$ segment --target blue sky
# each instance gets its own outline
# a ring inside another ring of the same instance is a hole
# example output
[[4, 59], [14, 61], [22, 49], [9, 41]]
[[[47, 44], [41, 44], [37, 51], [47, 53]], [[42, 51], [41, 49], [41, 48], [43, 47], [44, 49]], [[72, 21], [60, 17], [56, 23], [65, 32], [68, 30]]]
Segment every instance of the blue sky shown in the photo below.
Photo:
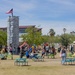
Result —
[[40, 24], [40, 28], [42, 28], [42, 33], [47, 35], [47, 34], [49, 30], [49, 29], [53, 28], [57, 35], [58, 34], [62, 34], [63, 32], [63, 28], [64, 28], [68, 29], [66, 31], [66, 33], [70, 33], [71, 31], [75, 31], [75, 0], [0, 0], [0, 27], [4, 27], [7, 26], [7, 19], [8, 17], [10, 14], [9, 15], [5, 14], [5, 13], [11, 9], [12, 7], [14, 11], [14, 15], [17, 16], [19, 16], [20, 22], [19, 20], [19, 25], [36, 25], [37, 28]]

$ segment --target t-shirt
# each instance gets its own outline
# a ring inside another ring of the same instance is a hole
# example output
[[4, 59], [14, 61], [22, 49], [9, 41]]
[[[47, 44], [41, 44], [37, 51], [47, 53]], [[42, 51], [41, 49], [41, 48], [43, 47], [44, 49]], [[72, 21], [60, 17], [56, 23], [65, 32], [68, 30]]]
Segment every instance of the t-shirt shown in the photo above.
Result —
[[63, 49], [61, 53], [66, 53], [65, 49], [64, 51]]
[[49, 46], [46, 46], [45, 50], [46, 49], [47, 52], [49, 50]]

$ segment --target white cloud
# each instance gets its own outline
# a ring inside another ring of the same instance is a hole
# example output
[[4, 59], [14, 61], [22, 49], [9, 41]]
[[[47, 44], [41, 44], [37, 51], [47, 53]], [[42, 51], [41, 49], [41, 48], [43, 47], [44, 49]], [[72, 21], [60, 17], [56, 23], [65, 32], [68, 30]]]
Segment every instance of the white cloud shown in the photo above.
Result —
[[39, 24], [41, 29], [42, 27], [42, 33], [46, 35], [47, 35], [47, 34], [49, 31], [49, 29], [53, 28], [56, 33], [56, 36], [58, 34], [62, 34], [63, 32], [63, 28], [66, 28], [66, 33], [70, 33], [70, 32], [75, 30], [75, 26], [74, 28], [75, 22], [70, 22], [56, 21], [34, 21], [24, 20], [20, 20], [20, 25], [35, 25], [38, 26]]
[[66, 33], [70, 33], [70, 32], [75, 30], [75, 26], [74, 28], [75, 22], [74, 23], [72, 22], [57, 22], [53, 21], [55, 22], [48, 22], [44, 23], [47, 25], [42, 24], [44, 25], [43, 30], [43, 34], [47, 34], [49, 31], [48, 30], [52, 28], [53, 28], [57, 35], [58, 34], [62, 34], [63, 32], [63, 28], [66, 28], [66, 30], [67, 28]]
[[[42, 3], [40, 2], [41, 0], [24, 0], [26, 1], [22, 0], [1, 0], [0, 3], [1, 3], [0, 6], [0, 11], [1, 9], [0, 14], [1, 12], [0, 17], [0, 27], [7, 26], [7, 17], [9, 16], [4, 13], [12, 8], [14, 9], [14, 13], [16, 16], [20, 16], [20, 25], [37, 25], [35, 26], [41, 25], [40, 27], [44, 29], [42, 29], [43, 33], [43, 34], [47, 34], [49, 31], [49, 29], [53, 28], [55, 30], [56, 34], [60, 34], [63, 33], [63, 30], [64, 26], [67, 30], [66, 32], [74, 31], [75, 29], [75, 24], [74, 20], [75, 20], [73, 16], [75, 15], [74, 12], [75, 14], [75, 2], [72, 1], [74, 0], [44, 0], [44, 1], [42, 0]], [[71, 20], [73, 19], [72, 23], [71, 21], [67, 22], [69, 21], [65, 21], [68, 20], [69, 18], [65, 19], [66, 17], [65, 17], [68, 13], [70, 13], [67, 17], [70, 17], [68, 16], [73, 13]], [[64, 14], [64, 19], [62, 22], [63, 17], [62, 17]], [[53, 4], [50, 3], [52, 2]]]
[[74, 5], [73, 0], [48, 0], [48, 1], [61, 4], [66, 5]]
[[7, 6], [9, 7], [9, 4], [12, 5], [10, 7], [14, 7], [13, 8], [17, 10], [15, 11], [20, 11], [20, 10], [24, 11], [32, 9], [34, 9], [36, 5], [35, 4], [36, 2], [32, 0], [28, 2], [26, 2], [19, 0], [15, 0], [11, 1], [9, 0], [4, 2], [6, 2], [6, 4], [8, 4]]
[[[69, 22], [55, 21], [34, 21], [25, 19], [24, 21], [23, 19], [19, 21], [20, 24], [18, 25], [36, 25], [37, 28], [39, 24], [41, 29], [42, 27], [42, 33], [46, 35], [47, 35], [47, 34], [49, 31], [49, 29], [53, 28], [57, 35], [58, 34], [62, 34], [63, 32], [63, 28], [66, 28], [68, 30], [65, 32], [70, 33], [72, 31], [74, 31], [75, 29], [74, 24], [75, 26], [75, 22]], [[0, 27], [4, 27], [7, 26], [7, 18], [5, 19], [0, 19]]]
[[0, 19], [0, 27], [6, 27], [8, 23], [7, 24], [7, 19]]
[[[52, 1], [53, 3], [53, 4], [57, 5], [57, 6], [61, 11], [64, 10], [65, 12], [68, 11], [75, 11], [75, 4], [74, 0], [46, 0], [51, 3]], [[55, 6], [55, 8], [56, 8], [56, 7]]]

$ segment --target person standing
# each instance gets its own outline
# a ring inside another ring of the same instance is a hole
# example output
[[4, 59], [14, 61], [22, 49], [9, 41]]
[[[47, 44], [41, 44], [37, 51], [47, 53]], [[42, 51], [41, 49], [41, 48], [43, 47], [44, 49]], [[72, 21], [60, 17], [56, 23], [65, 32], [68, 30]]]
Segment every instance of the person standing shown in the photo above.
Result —
[[52, 53], [50, 54], [52, 54], [51, 58], [55, 58], [56, 52], [56, 50], [54, 46], [52, 46], [51, 51], [52, 49]]
[[64, 64], [66, 59], [67, 54], [66, 53], [66, 48], [64, 47], [62, 47], [60, 54], [61, 52], [61, 59], [62, 57], [61, 63]]
[[17, 49], [17, 53], [19, 56], [20, 52], [20, 46], [18, 46]]
[[20, 57], [21, 59], [24, 55], [24, 48], [23, 46], [20, 50]]
[[10, 50], [9, 56], [10, 56], [12, 60], [13, 58], [13, 49], [11, 45], [10, 46], [9, 50]]
[[74, 49], [72, 44], [70, 47], [71, 54], [72, 53], [73, 54], [74, 53]]

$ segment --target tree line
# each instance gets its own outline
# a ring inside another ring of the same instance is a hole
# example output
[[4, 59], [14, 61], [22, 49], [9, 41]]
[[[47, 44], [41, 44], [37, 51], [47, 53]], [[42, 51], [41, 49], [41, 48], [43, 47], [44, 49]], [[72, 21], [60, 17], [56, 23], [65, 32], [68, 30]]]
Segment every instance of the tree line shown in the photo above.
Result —
[[[52, 44], [55, 43], [60, 43], [65, 46], [67, 47], [69, 44], [73, 43], [74, 40], [75, 42], [75, 35], [69, 34], [67, 33], [59, 35], [55, 35], [55, 33], [54, 29], [50, 29], [48, 33], [48, 35], [42, 35], [42, 33], [41, 32], [37, 30], [37, 28], [30, 27], [26, 29], [26, 34], [24, 34], [20, 37], [23, 38], [23, 43], [25, 41], [30, 45], [34, 45], [32, 44], [39, 45], [40, 45], [46, 42], [48, 42]], [[5, 31], [1, 31], [0, 29], [0, 45], [7, 45], [7, 33]]]

